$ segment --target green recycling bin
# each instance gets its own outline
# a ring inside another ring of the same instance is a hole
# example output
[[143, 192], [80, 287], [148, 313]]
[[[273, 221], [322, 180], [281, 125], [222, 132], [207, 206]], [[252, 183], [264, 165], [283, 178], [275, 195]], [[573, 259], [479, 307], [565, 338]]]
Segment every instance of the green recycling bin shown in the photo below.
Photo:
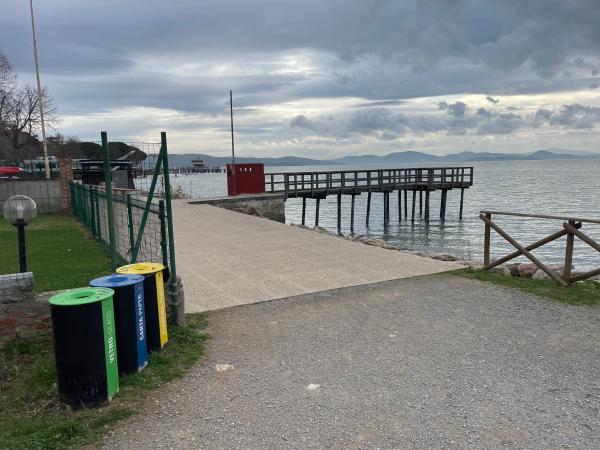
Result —
[[142, 262], [123, 266], [117, 268], [116, 272], [120, 274], [136, 274], [145, 276], [144, 285], [144, 301], [146, 325], [147, 337], [147, 347], [148, 351], [157, 351], [162, 349], [167, 343], [168, 339], [166, 305], [164, 284], [168, 279], [168, 269], [160, 263]]
[[119, 384], [113, 300], [114, 291], [110, 289], [89, 287], [66, 291], [51, 297], [49, 301], [52, 319], [59, 397], [74, 409], [94, 407], [112, 399], [119, 390]]

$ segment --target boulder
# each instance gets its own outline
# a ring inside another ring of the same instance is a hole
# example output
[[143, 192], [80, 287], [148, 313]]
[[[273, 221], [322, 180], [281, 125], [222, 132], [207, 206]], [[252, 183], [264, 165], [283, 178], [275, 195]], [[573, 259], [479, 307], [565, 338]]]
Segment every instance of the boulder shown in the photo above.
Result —
[[517, 263], [513, 263], [505, 266], [510, 272], [511, 275], [517, 277], [519, 277], [519, 270], [518, 272], [519, 264]]
[[512, 276], [511, 270], [506, 266], [500, 265], [502, 266], [493, 267], [493, 268], [489, 270], [493, 273], [506, 276]]
[[518, 273], [520, 277], [527, 278], [531, 278], [539, 268], [533, 263], [522, 263], [524, 264], [519, 264], [518, 269]]
[[549, 275], [548, 275], [542, 270], [540, 269], [536, 271], [532, 277], [532, 279], [541, 280], [546, 280], [550, 279]]
[[433, 260], [434, 259], [444, 261], [457, 261], [460, 259], [459, 258], [452, 255], [446, 254], [435, 254], [431, 256]]

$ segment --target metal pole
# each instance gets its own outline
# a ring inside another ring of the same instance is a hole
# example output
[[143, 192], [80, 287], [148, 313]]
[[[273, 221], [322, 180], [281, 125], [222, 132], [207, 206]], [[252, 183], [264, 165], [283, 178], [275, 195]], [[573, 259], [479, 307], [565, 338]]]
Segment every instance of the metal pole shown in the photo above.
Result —
[[108, 229], [110, 254], [111, 260], [111, 266], [112, 270], [116, 270], [117, 266], [116, 243], [114, 221], [114, 214], [112, 198], [112, 176], [110, 168], [110, 163], [109, 146], [106, 131], [101, 131], [101, 138], [103, 150], [103, 167], [105, 186]]
[[232, 94], [232, 90], [230, 90], [230, 109], [231, 129], [231, 137], [232, 157], [232, 164], [235, 169], [235, 157], [234, 142], [234, 138], [233, 117], [233, 113]]
[[176, 268], [173, 219], [171, 197], [171, 190], [169, 168], [168, 154], [166, 132], [161, 132], [161, 148], [166, 205], [167, 227], [169, 246], [170, 271], [171, 277], [169, 282], [172, 300], [171, 304], [172, 310], [172, 317], [176, 324], [180, 322], [180, 314], [184, 313], [180, 309], [181, 305], [178, 296], [178, 284]]
[[38, 103], [40, 111], [40, 115], [42, 136], [42, 141], [44, 157], [45, 171], [46, 178], [49, 179], [51, 176], [49, 165], [45, 128], [44, 114], [43, 99], [43, 95], [41, 85], [39, 69], [39, 65], [37, 45], [35, 28], [33, 8], [32, 0], [30, 0], [30, 8], [34, 55], [36, 74], [38, 93]]
[[167, 237], [165, 211], [165, 204], [164, 200], [160, 200], [159, 203], [160, 228], [161, 239], [162, 261], [164, 266], [168, 266], [168, 256]]
[[[135, 247], [134, 230], [134, 226], [132, 209], [131, 194], [127, 194], [126, 198], [126, 202], [128, 217], [128, 222], [130, 250], [130, 262], [132, 262], [131, 259]], [[161, 238], [162, 236], [162, 223], [161, 221]]]
[[20, 221], [18, 221], [22, 223], [17, 223], [18, 239], [19, 263], [19, 272], [22, 273], [27, 272], [26, 252], [25, 239], [25, 224]]

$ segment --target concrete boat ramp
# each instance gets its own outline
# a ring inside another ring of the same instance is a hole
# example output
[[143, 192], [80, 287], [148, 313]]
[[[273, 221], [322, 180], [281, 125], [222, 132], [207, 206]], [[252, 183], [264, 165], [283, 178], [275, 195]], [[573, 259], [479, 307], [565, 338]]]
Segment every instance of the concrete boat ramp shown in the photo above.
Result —
[[186, 312], [199, 312], [341, 288], [454, 270], [460, 267], [457, 263], [440, 261], [367, 245], [253, 216], [246, 215], [206, 204], [190, 204], [186, 202], [174, 202], [175, 241], [178, 273], [181, 277], [185, 292]]

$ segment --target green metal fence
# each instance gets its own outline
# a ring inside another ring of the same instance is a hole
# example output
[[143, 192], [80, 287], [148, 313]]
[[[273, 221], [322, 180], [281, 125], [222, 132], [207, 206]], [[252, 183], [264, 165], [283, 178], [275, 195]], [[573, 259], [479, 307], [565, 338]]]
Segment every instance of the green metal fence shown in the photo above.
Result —
[[[170, 267], [166, 209], [164, 199], [153, 201], [148, 208], [147, 217], [136, 258], [133, 258], [139, 227], [146, 208], [146, 199], [143, 193], [132, 193], [124, 194], [112, 193], [113, 229], [114, 250], [116, 266], [137, 261], [146, 261], [159, 262]], [[109, 206], [105, 189], [96, 186], [71, 183], [70, 187], [72, 212], [95, 238], [106, 246], [109, 254], [113, 254], [110, 238], [111, 233], [108, 217]]]
[[[168, 284], [174, 316], [178, 316], [177, 281], [169, 172], [166, 133], [161, 133], [161, 143], [144, 143], [148, 149], [158, 148], [158, 153], [153, 154], [148, 152], [146, 160], [141, 166], [135, 190], [113, 189], [109, 162], [110, 158], [107, 134], [102, 131], [101, 138], [104, 155], [104, 187], [83, 184], [76, 182], [70, 183], [71, 205], [74, 216], [85, 226], [95, 239], [105, 245], [111, 258], [111, 264], [113, 271], [120, 265], [137, 262], [159, 262], [169, 268], [171, 278]], [[136, 143], [136, 148], [140, 147], [140, 143]]]

